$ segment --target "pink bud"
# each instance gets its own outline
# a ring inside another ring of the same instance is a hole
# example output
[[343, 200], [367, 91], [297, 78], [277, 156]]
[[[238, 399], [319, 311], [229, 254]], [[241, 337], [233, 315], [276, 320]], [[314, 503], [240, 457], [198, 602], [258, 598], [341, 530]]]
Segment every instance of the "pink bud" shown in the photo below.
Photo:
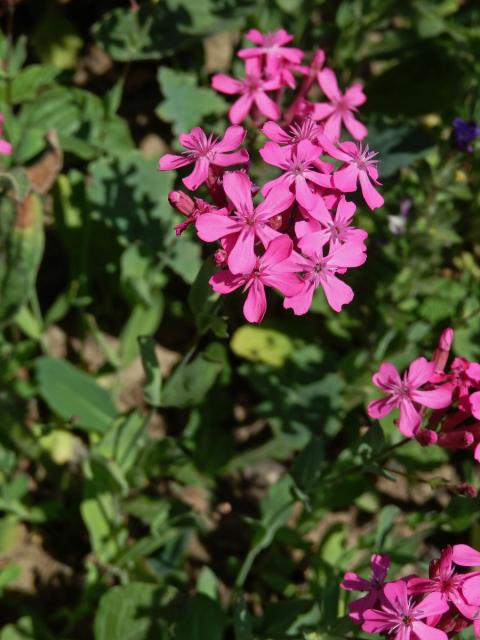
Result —
[[438, 434], [434, 431], [426, 428], [420, 430], [415, 434], [415, 438], [419, 443], [420, 445], [425, 447], [433, 445], [437, 443], [438, 439]]
[[282, 214], [277, 214], [269, 219], [267, 223], [271, 228], [275, 230], [279, 230], [281, 227], [283, 223], [283, 218]]
[[310, 64], [312, 71], [317, 72], [322, 68], [325, 60], [325, 53], [322, 49], [318, 49], [315, 53]]
[[448, 351], [450, 350], [452, 345], [454, 334], [454, 330], [451, 328], [446, 328], [442, 333], [439, 339], [439, 348]]
[[456, 449], [461, 449], [470, 447], [473, 443], [475, 438], [473, 434], [466, 430], [459, 430], [446, 433], [441, 433], [438, 439], [438, 443], [441, 447], [445, 448]]
[[435, 365], [436, 371], [443, 371], [446, 365], [453, 340], [454, 332], [452, 328], [446, 328], [440, 336], [437, 348], [434, 353], [432, 358]]
[[460, 483], [454, 487], [454, 491], [460, 495], [471, 498], [476, 498], [478, 494], [477, 489], [473, 485], [466, 483]]
[[227, 262], [228, 255], [225, 249], [218, 248], [215, 252], [213, 256], [213, 258], [214, 262], [217, 267], [222, 267], [226, 266]]
[[195, 206], [193, 200], [185, 193], [181, 191], [173, 191], [168, 194], [168, 199], [172, 207], [176, 209], [184, 215], [189, 216], [193, 213]]

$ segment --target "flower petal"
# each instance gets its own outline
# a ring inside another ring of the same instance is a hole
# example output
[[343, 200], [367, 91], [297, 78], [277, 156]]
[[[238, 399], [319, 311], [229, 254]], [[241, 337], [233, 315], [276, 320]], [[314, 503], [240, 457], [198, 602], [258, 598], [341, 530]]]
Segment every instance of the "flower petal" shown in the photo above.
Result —
[[191, 174], [183, 179], [183, 182], [186, 187], [192, 191], [195, 191], [202, 184], [206, 181], [208, 177], [209, 161], [204, 157], [196, 159], [195, 163], [194, 168]]
[[343, 121], [345, 126], [352, 136], [357, 140], [363, 140], [368, 134], [368, 130], [362, 123], [358, 121], [352, 113], [347, 111], [343, 115]]
[[259, 279], [254, 279], [252, 284], [249, 289], [246, 301], [245, 302], [243, 308], [244, 315], [247, 320], [252, 323], [260, 323], [265, 315], [267, 305], [264, 287]]
[[226, 172], [223, 177], [223, 187], [226, 194], [238, 212], [253, 212], [252, 185], [250, 178], [245, 173], [238, 171]]
[[211, 82], [211, 86], [217, 91], [227, 94], [232, 95], [238, 94], [242, 92], [243, 88], [242, 82], [236, 79], [231, 77], [224, 74], [215, 74], [212, 78]]
[[400, 408], [399, 429], [402, 434], [407, 437], [413, 437], [420, 426], [421, 420], [421, 416], [409, 398], [403, 398], [400, 402]]
[[278, 120], [281, 114], [279, 106], [265, 93], [262, 91], [258, 91], [254, 96], [254, 100], [260, 112], [266, 117], [272, 120]]
[[233, 151], [239, 147], [244, 141], [246, 135], [246, 131], [242, 126], [234, 125], [227, 128], [223, 137], [220, 141], [216, 143], [214, 147], [215, 151], [221, 152], [222, 153], [226, 152]]
[[245, 120], [250, 110], [253, 103], [253, 96], [246, 94], [241, 96], [232, 105], [229, 110], [229, 115], [230, 121], [234, 124], [238, 124]]
[[384, 199], [373, 186], [369, 179], [368, 174], [364, 171], [360, 171], [358, 174], [359, 176], [362, 194], [368, 206], [372, 209], [381, 207], [384, 203]]
[[212, 242], [231, 234], [238, 233], [242, 230], [243, 226], [241, 223], [230, 216], [213, 213], [205, 213], [197, 217], [196, 222], [196, 227], [199, 238], [206, 242]]
[[429, 381], [435, 370], [435, 364], [426, 360], [423, 356], [412, 361], [408, 369], [405, 377], [407, 382], [413, 387], [417, 388]]
[[317, 78], [319, 83], [322, 90], [325, 94], [331, 101], [335, 101], [339, 100], [342, 96], [338, 86], [336, 76], [333, 70], [329, 68], [325, 68], [317, 74]]
[[193, 159], [190, 157], [171, 154], [165, 154], [160, 158], [159, 163], [159, 170], [174, 170], [192, 163]]
[[233, 274], [227, 270], [223, 270], [216, 273], [209, 279], [209, 283], [215, 292], [223, 294], [227, 294], [237, 289], [244, 284], [245, 280], [242, 276]]

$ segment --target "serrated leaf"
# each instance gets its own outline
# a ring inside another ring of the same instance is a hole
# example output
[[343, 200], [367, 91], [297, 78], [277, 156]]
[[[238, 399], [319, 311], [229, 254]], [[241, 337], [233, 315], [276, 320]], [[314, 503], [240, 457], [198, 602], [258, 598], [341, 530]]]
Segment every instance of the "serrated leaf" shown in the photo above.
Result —
[[173, 130], [176, 135], [189, 130], [200, 124], [203, 117], [209, 115], [219, 115], [225, 113], [227, 106], [225, 100], [211, 89], [197, 86], [196, 75], [174, 71], [167, 67], [161, 67], [158, 73], [158, 78], [162, 92], [164, 96], [164, 100], [156, 110], [157, 115], [164, 121], [173, 123]]

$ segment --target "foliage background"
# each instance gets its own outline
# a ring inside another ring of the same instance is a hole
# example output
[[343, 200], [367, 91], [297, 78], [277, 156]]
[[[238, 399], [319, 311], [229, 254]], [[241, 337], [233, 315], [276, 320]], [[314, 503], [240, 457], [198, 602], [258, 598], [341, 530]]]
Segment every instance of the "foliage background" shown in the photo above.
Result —
[[[474, 0], [271, 0], [144, 0], [138, 13], [126, 2], [79, 0], [2, 1], [0, 107], [14, 152], [1, 174], [0, 366], [0, 639], [190, 640], [318, 638], [362, 637], [345, 619], [346, 599], [337, 586], [345, 569], [366, 569], [371, 552], [390, 552], [394, 572], [425, 564], [446, 541], [480, 545], [480, 499], [463, 499], [449, 489], [460, 481], [480, 482], [470, 456], [420, 448], [415, 442], [395, 449], [399, 436], [390, 419], [370, 427], [364, 407], [375, 394], [369, 378], [383, 358], [404, 367], [414, 356], [431, 353], [442, 327], [455, 327], [455, 353], [473, 359], [480, 358], [480, 241], [478, 149], [471, 155], [455, 150], [450, 139], [452, 117], [480, 118], [480, 9]], [[322, 47], [343, 83], [362, 78], [369, 99], [361, 113], [370, 130], [368, 143], [380, 153], [385, 207], [373, 214], [362, 209], [359, 225], [369, 230], [368, 262], [348, 279], [356, 291], [355, 301], [337, 316], [319, 295], [309, 316], [295, 319], [272, 298], [269, 319], [260, 327], [244, 327], [238, 299], [228, 299], [220, 309], [207, 284], [210, 269], [192, 235], [176, 239], [172, 227], [179, 220], [165, 198], [174, 184], [174, 174], [156, 172], [158, 158], [183, 130], [199, 124], [220, 132], [225, 127], [227, 102], [209, 88], [209, 74], [227, 70], [246, 27], [270, 30], [282, 26], [294, 34], [299, 47]]]

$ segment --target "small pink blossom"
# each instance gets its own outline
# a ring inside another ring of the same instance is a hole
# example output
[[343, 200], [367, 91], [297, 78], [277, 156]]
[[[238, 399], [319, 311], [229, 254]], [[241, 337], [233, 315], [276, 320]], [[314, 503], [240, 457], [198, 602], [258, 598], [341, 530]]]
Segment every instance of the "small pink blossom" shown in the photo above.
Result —
[[325, 135], [335, 142], [339, 139], [342, 122], [355, 140], [363, 140], [366, 136], [368, 132], [367, 128], [355, 118], [354, 114], [358, 106], [362, 105], [366, 100], [361, 84], [352, 84], [343, 94], [339, 89], [335, 73], [332, 69], [326, 68], [318, 73], [317, 78], [320, 86], [330, 102], [314, 103], [313, 116], [314, 120], [326, 120], [325, 125]]
[[232, 236], [232, 247], [229, 253], [228, 260], [229, 269], [234, 273], [239, 274], [249, 273], [257, 262], [254, 247], [257, 237], [266, 246], [278, 233], [267, 224], [268, 220], [287, 209], [292, 204], [294, 197], [287, 188], [271, 190], [262, 202], [255, 209], [252, 198], [252, 183], [246, 174], [239, 172], [228, 172], [224, 175], [223, 186], [226, 194], [234, 206], [234, 211], [232, 215], [224, 215], [229, 212], [225, 210], [204, 214], [197, 218], [196, 226], [199, 237], [206, 242], [211, 242], [227, 236]]
[[255, 29], [251, 29], [246, 33], [245, 38], [258, 46], [242, 49], [238, 51], [238, 56], [243, 59], [247, 59], [261, 56], [265, 56], [267, 61], [266, 67], [268, 73], [275, 74], [279, 61], [283, 60], [293, 64], [299, 64], [303, 58], [304, 54], [301, 49], [284, 46], [293, 40], [294, 36], [289, 34], [283, 29], [264, 34]]
[[421, 417], [418, 407], [423, 406], [438, 409], [447, 407], [451, 402], [451, 391], [443, 386], [425, 390], [421, 388], [431, 380], [436, 365], [422, 357], [413, 361], [402, 379], [394, 365], [387, 362], [381, 364], [379, 371], [372, 378], [373, 384], [383, 390], [387, 395], [383, 398], [371, 402], [368, 406], [368, 413], [371, 418], [378, 419], [384, 417], [396, 407], [400, 409], [399, 429], [404, 436], [412, 438], [420, 427]]
[[[11, 155], [12, 151], [12, 145], [7, 141], [3, 139], [0, 139], [0, 155]], [[4, 134], [3, 133], [4, 125], [4, 117], [2, 113], [0, 113], [0, 135]]]
[[366, 595], [349, 603], [349, 616], [357, 622], [361, 622], [363, 612], [376, 606], [382, 593], [386, 578], [390, 565], [390, 559], [388, 555], [373, 554], [371, 558], [371, 578], [367, 580], [355, 573], [351, 572], [345, 573], [343, 581], [340, 585], [342, 589], [353, 591], [367, 592]]
[[416, 604], [413, 598], [409, 597], [407, 585], [404, 581], [400, 580], [385, 585], [380, 609], [368, 609], [363, 614], [363, 620], [362, 629], [370, 633], [388, 633], [397, 640], [409, 640], [412, 636], [421, 640], [447, 640], [447, 634], [443, 631], [430, 626], [422, 621], [426, 618], [441, 614], [448, 610], [448, 605], [442, 597], [436, 593], [429, 594], [420, 602]]
[[292, 309], [295, 315], [304, 315], [310, 308], [315, 290], [321, 285], [328, 303], [335, 311], [339, 312], [344, 304], [348, 304], [353, 300], [354, 294], [352, 288], [338, 278], [336, 274], [343, 274], [346, 268], [360, 266], [366, 261], [365, 246], [355, 242], [351, 242], [331, 247], [326, 255], [324, 255], [324, 247], [327, 241], [319, 232], [305, 235], [298, 244], [303, 256], [299, 256], [299, 270], [303, 272], [303, 289], [294, 296], [286, 298], [283, 307]]
[[280, 117], [280, 108], [265, 92], [281, 88], [281, 80], [277, 77], [265, 79], [262, 74], [258, 58], [247, 59], [245, 67], [246, 77], [242, 81], [223, 74], [215, 74], [212, 78], [212, 87], [219, 92], [231, 95], [240, 95], [229, 111], [230, 121], [234, 124], [242, 123], [255, 105], [259, 112], [269, 119], [277, 121]]
[[368, 236], [367, 232], [351, 225], [356, 209], [356, 205], [341, 196], [334, 217], [329, 210], [321, 217], [321, 223], [314, 219], [307, 221], [300, 221], [295, 224], [295, 232], [298, 238], [313, 233], [319, 233], [329, 242], [333, 245], [341, 244], [349, 242], [358, 243], [363, 245]]
[[245, 318], [251, 323], [261, 323], [266, 311], [266, 305], [265, 286], [275, 288], [285, 296], [292, 296], [302, 287], [302, 283], [296, 274], [298, 269], [295, 263], [291, 259], [293, 244], [290, 238], [285, 235], [281, 235], [271, 241], [262, 257], [257, 257], [253, 268], [242, 274], [235, 274], [229, 271], [221, 271], [213, 275], [209, 282], [216, 293], [227, 294], [243, 286], [248, 293], [243, 309]]
[[384, 202], [383, 198], [374, 187], [372, 183], [378, 185], [382, 184], [378, 181], [378, 171], [376, 165], [379, 162], [375, 158], [378, 152], [370, 151], [368, 145], [364, 148], [359, 144], [348, 141], [339, 144], [338, 148], [329, 141], [326, 135], [320, 138], [320, 143], [328, 154], [332, 157], [342, 161], [344, 164], [338, 171], [333, 172], [333, 185], [342, 192], [353, 192], [357, 190], [359, 181], [363, 197], [371, 210], [382, 206]]
[[262, 189], [264, 195], [277, 188], [292, 188], [295, 194], [296, 201], [309, 212], [309, 214], [318, 218], [325, 212], [328, 211], [322, 197], [310, 188], [309, 183], [320, 186], [327, 187], [331, 184], [331, 177], [316, 170], [315, 162], [318, 160], [321, 150], [308, 140], [301, 140], [298, 144], [292, 147], [282, 147], [274, 142], [267, 142], [259, 152], [266, 163], [282, 169], [282, 175], [266, 183]]
[[200, 127], [193, 128], [189, 134], [184, 133], [180, 135], [179, 140], [186, 150], [182, 155], [166, 154], [159, 160], [159, 170], [173, 170], [194, 163], [194, 170], [189, 176], [183, 179], [184, 186], [194, 191], [207, 180], [210, 164], [221, 167], [225, 167], [248, 162], [249, 158], [248, 152], [243, 149], [235, 151], [242, 143], [247, 132], [240, 126], [232, 126], [227, 128], [222, 139], [214, 138], [212, 134], [208, 138]]

